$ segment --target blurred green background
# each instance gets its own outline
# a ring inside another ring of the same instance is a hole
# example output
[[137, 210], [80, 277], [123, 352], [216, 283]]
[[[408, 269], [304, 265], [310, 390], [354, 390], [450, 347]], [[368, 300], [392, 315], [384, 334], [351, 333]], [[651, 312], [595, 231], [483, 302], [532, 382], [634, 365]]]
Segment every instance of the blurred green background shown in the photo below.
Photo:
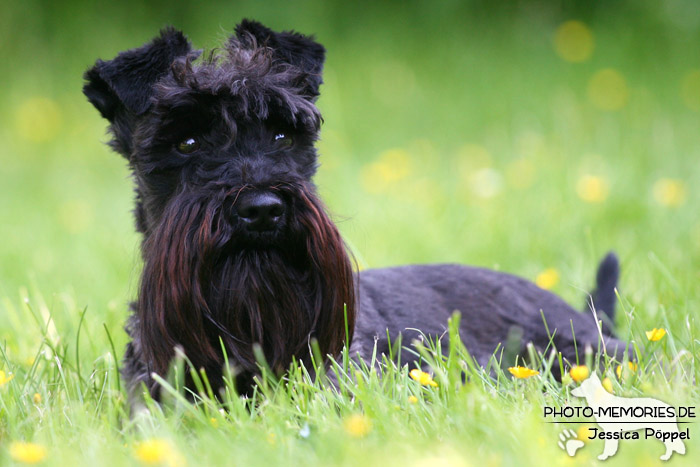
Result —
[[320, 107], [325, 120], [319, 145], [322, 165], [317, 178], [318, 187], [363, 268], [419, 262], [459, 262], [498, 268], [525, 276], [581, 305], [598, 260], [609, 248], [619, 252], [623, 265], [622, 294], [649, 324], [664, 325], [654, 320], [661, 308], [673, 308], [677, 328], [697, 309], [700, 256], [700, 220], [697, 215], [700, 149], [700, 7], [693, 0], [581, 2], [549, 1], [405, 1], [401, 2], [241, 1], [58, 2], [30, 0], [0, 3], [0, 267], [0, 294], [5, 312], [0, 317], [0, 338], [13, 358], [30, 358], [42, 336], [23, 332], [27, 319], [17, 312], [26, 296], [45, 317], [51, 313], [62, 334], [75, 335], [80, 311], [86, 306], [90, 355], [99, 355], [109, 347], [101, 336], [104, 322], [120, 347], [126, 339], [121, 330], [141, 269], [131, 213], [132, 189], [124, 160], [107, 148], [106, 124], [81, 94], [82, 74], [97, 58], [110, 59], [122, 50], [142, 45], [167, 23], [183, 30], [196, 47], [215, 48], [244, 16], [256, 19], [271, 27], [315, 34], [328, 50]]

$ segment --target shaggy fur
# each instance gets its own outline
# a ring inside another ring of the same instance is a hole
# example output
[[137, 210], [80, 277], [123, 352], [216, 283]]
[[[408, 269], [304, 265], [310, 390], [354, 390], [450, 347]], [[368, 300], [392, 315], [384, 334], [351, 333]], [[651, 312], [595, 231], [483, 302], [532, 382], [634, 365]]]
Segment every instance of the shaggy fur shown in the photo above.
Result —
[[[258, 371], [253, 348], [258, 344], [272, 369], [281, 374], [294, 359], [309, 363], [311, 338], [317, 340], [322, 354], [336, 356], [347, 343], [353, 355], [370, 356], [376, 341], [380, 353], [388, 351], [387, 328], [393, 341], [401, 334], [410, 339], [417, 329], [432, 337], [443, 336], [448, 318], [456, 309], [463, 313], [461, 336], [469, 351], [484, 365], [497, 347], [515, 334], [521, 337], [519, 352], [528, 341], [544, 349], [550, 342], [539, 311], [544, 314], [557, 347], [567, 359], [575, 358], [571, 326], [573, 322], [580, 347], [587, 343], [597, 346], [600, 334], [591, 315], [578, 313], [555, 296], [522, 279], [501, 273], [455, 265], [419, 266], [366, 271], [354, 276], [343, 241], [316, 193], [312, 178], [317, 168], [316, 142], [322, 118], [315, 104], [319, 92], [325, 49], [311, 38], [294, 32], [276, 33], [253, 21], [243, 21], [222, 49], [204, 55], [193, 50], [181, 32], [167, 28], [149, 44], [122, 53], [110, 61], [99, 61], [85, 74], [84, 92], [90, 101], [109, 122], [113, 148], [127, 159], [135, 180], [137, 230], [143, 234], [142, 251], [144, 266], [137, 299], [126, 329], [133, 341], [127, 347], [123, 372], [133, 398], [144, 384], [155, 398], [159, 390], [151, 374], [165, 375], [179, 345], [195, 367], [205, 369], [215, 390], [221, 386], [225, 352], [237, 374], [236, 386], [241, 393], [249, 392]], [[594, 306], [612, 316], [618, 271], [616, 258], [611, 254], [600, 266]], [[275, 211], [250, 217], [248, 209], [272, 200]], [[607, 335], [608, 347], [625, 347]]]

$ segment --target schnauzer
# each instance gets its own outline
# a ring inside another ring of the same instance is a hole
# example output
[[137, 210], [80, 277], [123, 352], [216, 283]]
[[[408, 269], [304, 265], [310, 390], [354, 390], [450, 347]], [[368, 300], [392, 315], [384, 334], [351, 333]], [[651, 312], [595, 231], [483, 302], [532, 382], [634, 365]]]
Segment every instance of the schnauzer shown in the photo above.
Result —
[[[521, 278], [499, 272], [458, 265], [418, 265], [354, 272], [341, 236], [318, 197], [312, 178], [318, 166], [315, 146], [322, 119], [316, 106], [326, 49], [311, 37], [292, 32], [277, 33], [256, 22], [243, 20], [223, 48], [200, 57], [182, 33], [169, 27], [147, 45], [121, 53], [111, 61], [98, 61], [85, 75], [84, 94], [109, 123], [112, 148], [126, 158], [135, 180], [135, 228], [144, 235], [141, 247], [144, 263], [138, 294], [126, 329], [132, 340], [127, 346], [123, 373], [133, 398], [144, 384], [156, 399], [159, 391], [152, 374], [165, 376], [179, 346], [196, 369], [204, 369], [214, 389], [221, 389], [226, 359], [235, 369], [237, 391], [249, 392], [259, 368], [254, 349], [258, 346], [272, 370], [282, 373], [292, 361], [311, 362], [311, 340], [316, 340], [323, 356], [338, 356], [346, 344], [354, 358], [389, 352], [389, 344], [402, 335], [406, 342], [420, 335], [443, 339], [448, 319], [456, 309], [462, 312], [460, 336], [469, 352], [481, 365], [487, 365], [494, 352], [515, 334], [520, 336], [519, 353], [528, 342], [543, 350], [552, 344], [569, 360], [575, 359], [576, 346], [607, 344], [607, 349], [626, 348], [595, 321], [592, 312], [578, 313], [558, 297]], [[618, 274], [618, 259], [610, 253], [601, 263], [590, 307], [612, 318]]]

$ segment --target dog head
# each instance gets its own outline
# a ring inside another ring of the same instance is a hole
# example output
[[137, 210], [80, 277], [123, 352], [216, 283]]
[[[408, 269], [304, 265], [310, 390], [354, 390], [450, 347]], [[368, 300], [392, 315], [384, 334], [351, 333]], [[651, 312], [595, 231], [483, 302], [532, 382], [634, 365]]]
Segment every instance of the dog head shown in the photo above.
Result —
[[220, 51], [198, 60], [201, 51], [193, 51], [183, 33], [167, 28], [155, 39], [142, 47], [124, 52], [111, 61], [99, 61], [86, 74], [85, 94], [110, 124], [113, 148], [129, 160], [137, 185], [137, 218], [139, 230], [149, 234], [161, 220], [168, 206], [175, 198], [199, 192], [227, 197], [223, 214], [253, 237], [266, 238], [283, 227], [289, 199], [279, 192], [289, 185], [309, 185], [317, 166], [314, 146], [322, 118], [314, 103], [318, 95], [325, 52], [323, 47], [309, 38], [295, 33], [275, 33], [256, 22], [244, 21]]
[[338, 231], [328, 217], [311, 180], [317, 168], [316, 142], [322, 118], [315, 104], [319, 92], [325, 49], [311, 38], [294, 32], [276, 33], [258, 23], [244, 20], [220, 50], [205, 54], [193, 50], [183, 33], [167, 28], [147, 45], [121, 53], [111, 61], [98, 61], [85, 75], [84, 93], [109, 123], [113, 148], [128, 160], [136, 185], [136, 224], [144, 236], [142, 248], [145, 264], [132, 334], [150, 343], [141, 343], [150, 370], [164, 374], [175, 345], [181, 345], [194, 364], [210, 369], [221, 366], [220, 338], [230, 359], [247, 371], [255, 368], [252, 346], [260, 344], [270, 364], [277, 369], [288, 365], [293, 356], [302, 359], [308, 352], [308, 338], [316, 337], [323, 353], [337, 354], [345, 340], [344, 309], [347, 305], [349, 330], [353, 330], [354, 292], [351, 267]]

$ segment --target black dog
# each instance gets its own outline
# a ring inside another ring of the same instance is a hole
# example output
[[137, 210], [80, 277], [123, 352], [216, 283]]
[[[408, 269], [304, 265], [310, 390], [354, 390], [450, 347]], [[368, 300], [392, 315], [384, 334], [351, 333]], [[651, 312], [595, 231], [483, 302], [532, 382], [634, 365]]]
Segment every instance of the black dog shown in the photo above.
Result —
[[[126, 329], [133, 341], [127, 347], [123, 372], [133, 397], [143, 382], [155, 398], [159, 390], [151, 374], [165, 375], [178, 345], [197, 369], [204, 368], [214, 388], [221, 388], [225, 353], [237, 372], [237, 390], [247, 392], [259, 370], [253, 348], [259, 345], [272, 369], [283, 373], [294, 359], [310, 363], [310, 339], [316, 339], [323, 355], [337, 356], [347, 342], [353, 355], [370, 356], [376, 342], [379, 352], [388, 352], [387, 329], [393, 341], [401, 333], [409, 340], [417, 335], [410, 327], [435, 338], [444, 334], [448, 317], [456, 310], [462, 311], [461, 338], [479, 363], [484, 364], [516, 328], [523, 340], [543, 349], [551, 342], [542, 318], [543, 313], [556, 347], [567, 359], [575, 359], [573, 324], [579, 348], [588, 343], [597, 348], [601, 334], [591, 314], [579, 314], [559, 298], [522, 279], [502, 273], [456, 265], [415, 266], [365, 271], [355, 276], [339, 232], [326, 213], [311, 180], [317, 168], [316, 142], [322, 118], [314, 103], [319, 93], [325, 49], [311, 38], [292, 32], [276, 33], [256, 22], [243, 21], [223, 49], [200, 59], [181, 32], [169, 28], [143, 47], [123, 52], [110, 62], [99, 61], [86, 74], [84, 93], [110, 124], [112, 147], [129, 161], [136, 185], [136, 227], [143, 235], [142, 252], [145, 263], [137, 301]], [[601, 264], [593, 305], [612, 316], [618, 269], [617, 259], [611, 254]], [[625, 347], [606, 333], [607, 348]]]

